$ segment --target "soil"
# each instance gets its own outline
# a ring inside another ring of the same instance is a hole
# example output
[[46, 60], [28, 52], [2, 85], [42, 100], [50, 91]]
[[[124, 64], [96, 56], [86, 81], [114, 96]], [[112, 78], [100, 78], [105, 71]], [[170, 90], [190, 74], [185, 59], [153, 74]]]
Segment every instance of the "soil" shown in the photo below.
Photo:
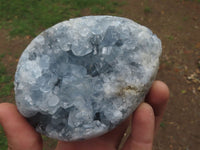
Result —
[[[171, 0], [163, 1], [165, 0], [139, 0], [126, 0], [126, 3], [121, 8], [121, 16], [129, 18], [139, 23], [148, 27], [162, 40], [163, 52], [160, 63], [160, 68], [158, 74], [157, 79], [165, 82], [169, 86], [170, 92], [170, 100], [159, 131], [155, 137], [154, 150], [195, 150], [200, 149], [200, 3], [195, 1]], [[24, 49], [32, 39], [31, 37], [27, 36], [23, 38], [17, 37], [12, 39], [8, 36], [8, 32], [1, 28], [0, 33], [0, 54], [6, 54], [2, 61], [4, 62], [10, 75], [14, 76], [15, 69], [20, 55]], [[14, 95], [12, 91], [11, 96], [0, 98], [0, 102], [6, 101], [10, 102], [14, 102]], [[53, 146], [56, 144], [48, 144], [49, 140], [44, 146], [46, 150], [51, 149], [49, 145]]]

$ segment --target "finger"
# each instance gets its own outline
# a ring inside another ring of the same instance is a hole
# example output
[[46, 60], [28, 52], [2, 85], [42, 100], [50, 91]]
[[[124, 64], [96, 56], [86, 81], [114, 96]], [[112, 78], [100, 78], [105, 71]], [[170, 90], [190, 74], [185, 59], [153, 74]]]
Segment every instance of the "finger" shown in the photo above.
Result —
[[148, 95], [147, 94], [146, 102], [150, 104], [154, 110], [155, 118], [155, 122], [156, 120], [155, 126], [156, 130], [158, 129], [159, 125], [165, 110], [169, 97], [169, 90], [166, 84], [161, 81], [155, 81], [152, 86]]
[[116, 127], [116, 128], [102, 136], [103, 139], [111, 143], [113, 143], [113, 144], [115, 148], [119, 147], [119, 145], [123, 137], [125, 132], [130, 124], [131, 118], [133, 116], [131, 116], [128, 118]]
[[42, 150], [42, 143], [41, 136], [37, 133], [35, 131], [33, 127], [29, 125], [29, 124], [25, 119], [25, 118], [21, 116], [17, 110], [16, 106], [12, 104], [7, 103], [3, 103], [1, 104], [0, 105], [0, 123], [3, 127], [7, 138], [8, 140], [8, 145], [11, 150]]
[[124, 146], [124, 149], [122, 150], [152, 150], [153, 139], [154, 137], [155, 122], [154, 113], [152, 108], [149, 104], [145, 103], [142, 103], [136, 110], [134, 113], [132, 123], [132, 131], [127, 141]]

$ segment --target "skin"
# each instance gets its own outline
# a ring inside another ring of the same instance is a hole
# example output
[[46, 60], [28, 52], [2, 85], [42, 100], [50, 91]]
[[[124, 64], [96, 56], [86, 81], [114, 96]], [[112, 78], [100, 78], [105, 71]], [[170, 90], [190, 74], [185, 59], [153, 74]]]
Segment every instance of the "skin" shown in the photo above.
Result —
[[[132, 131], [124, 145], [123, 150], [152, 150], [153, 141], [155, 133], [158, 128], [168, 101], [169, 97], [169, 90], [166, 84], [160, 81], [155, 81], [152, 86], [146, 98], [145, 102], [142, 103], [131, 116], [116, 128], [108, 133], [96, 138], [91, 139], [82, 141], [68, 142], [59, 141], [55, 150], [116, 150], [122, 138], [124, 133], [128, 126], [131, 120], [132, 124]], [[23, 116], [20, 115], [15, 105], [7, 103], [0, 103], [0, 123], [3, 127], [7, 137], [8, 141], [9, 150], [42, 150], [42, 140], [41, 135], [36, 132], [32, 126], [30, 126]]]

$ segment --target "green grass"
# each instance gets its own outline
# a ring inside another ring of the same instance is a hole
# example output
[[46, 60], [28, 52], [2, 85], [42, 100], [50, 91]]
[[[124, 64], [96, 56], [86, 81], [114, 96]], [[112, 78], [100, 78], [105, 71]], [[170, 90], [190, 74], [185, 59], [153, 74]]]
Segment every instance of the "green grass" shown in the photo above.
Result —
[[0, 97], [2, 97], [9, 96], [11, 92], [14, 87], [13, 83], [9, 83], [4, 85], [1, 87]]
[[6, 68], [3, 63], [0, 62], [0, 98], [3, 97], [10, 95], [11, 92], [13, 88], [12, 76], [11, 78], [10, 74], [9, 76], [6, 70]]
[[164, 122], [161, 122], [160, 125], [161, 128], [165, 128], [166, 126]]
[[12, 77], [7, 75], [1, 75], [0, 78], [0, 84], [3, 83], [9, 83], [7, 82], [11, 81]]
[[144, 13], [151, 13], [152, 11], [151, 7], [147, 6], [144, 8]]
[[29, 35], [34, 36], [38, 34], [38, 33], [46, 28], [51, 26], [61, 21], [66, 20], [73, 17], [77, 17], [81, 16], [81, 11], [85, 9], [89, 9], [91, 15], [102, 14], [112, 14], [116, 13], [117, 8], [123, 4], [113, 0], [55, 0], [28, 0], [24, 1], [20, 0], [0, 0], [0, 27], [6, 28], [10, 30], [10, 34], [14, 36], [17, 35], [23, 35], [21, 36]]
[[0, 61], [5, 55], [5, 53], [1, 53], [3, 54], [0, 54]]
[[184, 16], [183, 19], [183, 21], [188, 21], [188, 17]]
[[0, 126], [0, 150], [7, 150], [7, 140], [5, 134], [1, 125]]
[[174, 36], [170, 35], [166, 37], [170, 40], [174, 40]]

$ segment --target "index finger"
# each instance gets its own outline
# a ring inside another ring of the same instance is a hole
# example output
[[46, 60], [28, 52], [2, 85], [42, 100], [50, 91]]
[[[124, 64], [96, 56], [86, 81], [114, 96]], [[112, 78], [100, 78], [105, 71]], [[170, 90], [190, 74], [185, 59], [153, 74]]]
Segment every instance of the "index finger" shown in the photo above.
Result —
[[29, 125], [25, 118], [20, 115], [15, 105], [7, 103], [1, 103], [0, 106], [0, 123], [3, 127], [6, 134], [6, 136], [8, 140], [8, 145], [10, 149], [15, 150], [41, 150], [42, 148], [42, 143], [41, 136], [34, 130], [32, 126]]

